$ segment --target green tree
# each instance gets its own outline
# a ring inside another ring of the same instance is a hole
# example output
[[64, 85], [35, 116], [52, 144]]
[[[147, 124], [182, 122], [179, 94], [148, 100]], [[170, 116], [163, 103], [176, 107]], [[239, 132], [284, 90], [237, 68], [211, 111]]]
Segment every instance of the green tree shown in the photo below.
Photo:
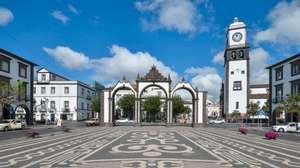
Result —
[[175, 121], [176, 123], [176, 119], [179, 114], [183, 113], [184, 109], [184, 103], [181, 97], [177, 95], [178, 96], [174, 96], [172, 99], [173, 112], [175, 119]]
[[235, 121], [239, 120], [241, 115], [241, 113], [239, 111], [235, 110], [231, 113], [230, 117]]
[[252, 121], [253, 123], [253, 119], [256, 114], [257, 116], [257, 112], [260, 108], [258, 103], [254, 103], [252, 102], [248, 105], [247, 110], [247, 114], [251, 116], [252, 116]]
[[149, 121], [151, 122], [155, 122], [155, 117], [160, 111], [160, 110], [162, 103], [159, 96], [152, 96], [145, 98], [145, 101], [143, 103], [143, 107], [146, 112], [147, 110], [148, 117], [149, 115]]
[[128, 94], [130, 95], [125, 95], [118, 100], [117, 104], [122, 110], [123, 108], [123, 110], [125, 117], [128, 117], [131, 121], [133, 118], [135, 103], [135, 96], [132, 94]]
[[295, 114], [299, 114], [300, 112], [299, 101], [300, 103], [300, 96], [298, 95], [292, 95], [290, 96], [289, 96], [285, 99], [280, 102], [280, 103], [283, 107], [286, 114], [290, 114], [291, 120], [292, 123], [293, 121], [293, 115]]
[[98, 113], [98, 117], [100, 121], [100, 114], [101, 112], [100, 107], [101, 105], [100, 100], [100, 96], [98, 96], [100, 95], [96, 96], [94, 100], [92, 102], [91, 107], [93, 112], [97, 112]]
[[15, 85], [11, 85], [9, 82], [1, 81], [0, 82], [0, 120], [4, 117], [2, 116], [3, 112], [3, 108], [7, 105], [9, 105], [13, 103], [17, 104], [21, 104], [21, 101], [29, 101], [26, 99], [25, 90], [25, 82], [23, 81], [18, 80]]

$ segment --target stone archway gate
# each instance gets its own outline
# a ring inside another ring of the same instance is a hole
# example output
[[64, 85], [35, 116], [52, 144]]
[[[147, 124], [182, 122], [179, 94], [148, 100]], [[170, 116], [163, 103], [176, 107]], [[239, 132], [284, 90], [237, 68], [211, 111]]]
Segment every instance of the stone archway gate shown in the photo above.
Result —
[[137, 74], [136, 84], [132, 84], [124, 78], [112, 87], [104, 89], [101, 93], [100, 97], [101, 105], [101, 122], [108, 126], [114, 126], [114, 100], [116, 93], [120, 90], [124, 89], [131, 90], [135, 97], [135, 102], [134, 121], [136, 125], [141, 125], [141, 100], [143, 92], [148, 88], [154, 86], [159, 88], [164, 91], [166, 96], [167, 112], [167, 125], [173, 125], [172, 116], [172, 100], [174, 92], [180, 89], [184, 89], [190, 92], [192, 96], [193, 105], [192, 126], [205, 125], [207, 122], [207, 114], [206, 107], [207, 91], [198, 91], [198, 89], [194, 89], [191, 84], [183, 80], [179, 82], [171, 89], [171, 80], [170, 76], [165, 77], [159, 72], [154, 65], [150, 70], [145, 76], [141, 77]]

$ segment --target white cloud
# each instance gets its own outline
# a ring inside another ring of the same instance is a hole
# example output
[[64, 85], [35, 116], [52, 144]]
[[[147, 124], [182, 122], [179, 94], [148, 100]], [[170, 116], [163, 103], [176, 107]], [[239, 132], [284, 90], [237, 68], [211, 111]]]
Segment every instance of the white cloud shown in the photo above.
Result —
[[198, 87], [199, 91], [200, 90], [208, 91], [208, 95], [209, 99], [211, 99], [215, 101], [219, 99], [219, 95], [222, 82], [222, 79], [220, 75], [218, 74], [217, 69], [216, 69], [212, 67], [205, 67], [199, 68], [201, 67], [194, 68], [196, 67], [192, 67], [188, 69], [187, 68], [186, 73], [191, 76], [192, 76], [191, 83], [194, 87]]
[[224, 51], [221, 51], [217, 53], [213, 58], [212, 62], [215, 64], [219, 64], [223, 65], [224, 63]]
[[4, 26], [8, 25], [12, 20], [13, 22], [14, 17], [13, 13], [8, 9], [6, 8], [0, 7], [0, 26]]
[[91, 59], [83, 53], [73, 50], [68, 47], [62, 46], [58, 46], [52, 49], [45, 47], [42, 48], [47, 54], [53, 57], [63, 66], [70, 69], [76, 70], [87, 69], [91, 69], [95, 72], [92, 77], [94, 79], [102, 82], [109, 83], [115, 82], [121, 79], [124, 74], [128, 80], [132, 80], [136, 79], [137, 74], [143, 75], [148, 72], [152, 65], [155, 65], [164, 76], [170, 75], [172, 80], [177, 80], [178, 76], [177, 73], [157, 59], [146, 52], [138, 52], [134, 53], [128, 50], [127, 48], [116, 45], [113, 45], [110, 50], [110, 56], [97, 59]]
[[279, 3], [272, 9], [267, 18], [270, 23], [270, 27], [264, 30], [258, 32], [255, 36], [254, 40], [257, 42], [263, 42], [263, 41], [275, 43], [288, 43], [289, 45], [293, 43], [294, 44], [299, 46], [300, 44], [300, 24], [299, 20], [300, 16], [300, 2], [299, 0], [295, 0], [290, 2], [284, 1]]
[[[187, 34], [192, 34], [198, 31], [208, 31], [207, 26], [204, 26], [204, 23], [200, 26], [202, 15], [198, 12], [197, 7], [199, 3], [195, 3], [190, 0], [146, 0], [144, 1], [139, 1], [135, 3], [136, 9], [145, 14], [142, 18], [142, 25], [145, 30], [149, 30], [151, 31], [159, 29], [165, 29], [169, 31], [176, 31], [180, 33]], [[146, 14], [149, 14], [147, 18]]]
[[61, 64], [63, 66], [67, 68], [75, 70], [76, 69], [85, 69], [89, 67], [90, 61], [88, 57], [82, 53], [75, 51], [68, 47], [62, 46], [57, 46], [56, 48], [50, 49], [52, 48], [43, 47], [43, 50], [49, 55], [55, 58], [55, 60]]
[[76, 7], [71, 4], [68, 4], [68, 7], [71, 12], [77, 15], [79, 15], [79, 12]]
[[60, 11], [58, 10], [56, 10], [52, 12], [51, 15], [56, 19], [60, 21], [64, 24], [65, 24], [71, 19], [65, 15]]
[[270, 56], [269, 53], [262, 48], [255, 48], [250, 51], [250, 83], [253, 84], [263, 84], [268, 83], [268, 76], [269, 78], [268, 71], [265, 69], [268, 65], [268, 60], [270, 60]]
[[170, 75], [173, 80], [177, 80], [177, 73], [157, 59], [146, 52], [138, 52], [134, 53], [128, 50], [127, 48], [116, 45], [113, 45], [110, 50], [111, 56], [102, 58], [97, 60], [92, 61], [96, 66], [96, 75], [93, 76], [93, 78], [101, 81], [114, 80], [119, 80], [125, 74], [128, 79], [132, 80], [136, 78], [137, 73], [140, 73], [141, 76], [148, 72], [152, 65], [155, 65], [164, 76]]

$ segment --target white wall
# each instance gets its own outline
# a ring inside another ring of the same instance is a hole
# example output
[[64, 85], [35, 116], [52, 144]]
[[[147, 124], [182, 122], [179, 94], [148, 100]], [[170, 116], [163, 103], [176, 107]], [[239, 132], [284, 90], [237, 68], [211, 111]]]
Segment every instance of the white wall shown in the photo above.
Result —
[[[69, 101], [69, 104], [70, 114], [72, 114], [72, 120], [80, 120], [88, 118], [88, 113], [91, 112], [91, 109], [87, 109], [87, 104], [89, 104], [90, 108], [93, 100], [94, 100], [95, 96], [95, 92], [93, 89], [82, 86], [79, 82], [75, 81], [50, 81], [49, 83], [45, 84], [41, 84], [35, 81], [34, 84], [35, 89], [36, 87], [36, 92], [34, 95], [35, 100], [36, 98], [37, 104], [35, 105], [40, 105], [40, 103], [41, 99], [45, 99], [46, 97], [49, 101], [48, 106], [49, 109], [50, 107], [50, 101], [55, 101], [56, 111], [58, 117], [63, 113], [64, 105], [64, 101]], [[42, 86], [46, 88], [46, 92], [45, 94], [41, 94], [41, 90]], [[65, 87], [69, 87], [69, 93], [65, 95], [64, 91]], [[55, 87], [55, 94], [51, 94], [51, 87]], [[87, 99], [87, 90], [89, 90], [91, 99]], [[81, 94], [81, 88], [82, 88], [86, 89], [84, 95]], [[82, 110], [81, 105], [82, 101], [84, 103], [84, 107]], [[37, 108], [38, 112], [36, 113], [39, 113], [39, 108]]]
[[[228, 90], [228, 112], [230, 115], [233, 111], [237, 110], [241, 113], [246, 113], [247, 111], [247, 94], [248, 96], [247, 87], [247, 70], [248, 72], [247, 65], [247, 60], [241, 60], [237, 61], [230, 61], [228, 67], [229, 65], [229, 74], [228, 85], [229, 83]], [[242, 90], [233, 90], [233, 85], [234, 81], [242, 81]], [[239, 109], [236, 109], [236, 102], [239, 102]], [[245, 73], [243, 75], [241, 72], [243, 69]], [[235, 74], [231, 74], [231, 71], [235, 72], [233, 73]]]

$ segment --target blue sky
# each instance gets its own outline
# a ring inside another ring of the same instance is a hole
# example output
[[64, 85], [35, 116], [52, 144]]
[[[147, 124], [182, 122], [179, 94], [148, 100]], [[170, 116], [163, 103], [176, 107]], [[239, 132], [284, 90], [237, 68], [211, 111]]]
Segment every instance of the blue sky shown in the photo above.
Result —
[[248, 42], [251, 48], [250, 59], [252, 58], [251, 83], [267, 83], [267, 75], [263, 67], [299, 52], [300, 40], [300, 1], [254, 0], [229, 0], [225, 1], [195, 0], [111, 0], [107, 1], [91, 0], [87, 1], [79, 0], [28, 0], [24, 1], [16, 0], [0, 0], [0, 47], [31, 60], [41, 66], [75, 80], [79, 80], [89, 83], [96, 80], [106, 85], [112, 84], [124, 75], [133, 80], [138, 72], [144, 74], [155, 63], [164, 75], [170, 73], [174, 82], [184, 75], [197, 88], [209, 91], [210, 97], [216, 100], [223, 76], [222, 53], [224, 49], [226, 40], [226, 28], [236, 16], [248, 25]]

